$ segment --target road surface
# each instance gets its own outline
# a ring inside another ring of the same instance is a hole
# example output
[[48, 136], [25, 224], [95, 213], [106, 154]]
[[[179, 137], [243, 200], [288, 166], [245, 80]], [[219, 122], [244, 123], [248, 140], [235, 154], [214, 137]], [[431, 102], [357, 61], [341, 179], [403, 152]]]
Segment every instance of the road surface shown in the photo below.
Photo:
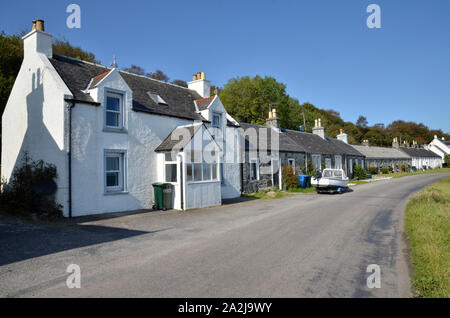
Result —
[[[403, 228], [403, 213], [410, 195], [450, 174], [429, 174], [382, 181], [355, 187], [354, 191], [341, 195], [301, 195], [275, 200], [257, 200], [215, 208], [186, 212], [139, 213], [111, 218], [89, 218], [52, 226], [37, 226], [10, 224], [4, 220], [0, 222], [0, 297], [324, 297], [411, 297], [411, 292], [406, 245]], [[70, 289], [66, 287], [67, 268], [72, 263], [81, 267], [81, 289]], [[368, 289], [366, 282], [369, 275], [366, 271], [369, 264], [377, 264], [381, 270], [381, 288]]]

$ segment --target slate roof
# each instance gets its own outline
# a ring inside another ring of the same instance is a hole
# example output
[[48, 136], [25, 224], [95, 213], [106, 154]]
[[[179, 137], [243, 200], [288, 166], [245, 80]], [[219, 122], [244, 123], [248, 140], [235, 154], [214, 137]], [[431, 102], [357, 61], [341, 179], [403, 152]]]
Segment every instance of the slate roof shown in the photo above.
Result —
[[[193, 125], [176, 127], [168, 136], [155, 150], [155, 152], [164, 152], [181, 151], [192, 139], [197, 132], [203, 125], [197, 124]], [[188, 131], [190, 138], [184, 138], [181, 136], [185, 136], [186, 130]], [[180, 138], [182, 140], [180, 143]], [[175, 150], [175, 146], [177, 146], [176, 148]]]
[[199, 111], [202, 111], [207, 109], [211, 104], [215, 97], [216, 96], [210, 96], [212, 97], [200, 99], [196, 100], [197, 106]]
[[398, 149], [394, 148], [380, 147], [369, 146], [355, 145], [350, 145], [354, 148], [368, 159], [410, 159], [410, 156], [406, 154]]
[[[250, 138], [251, 134], [249, 135], [248, 142], [245, 143], [245, 150], [249, 150], [251, 145], [252, 149], [264, 150], [268, 150], [272, 149], [272, 136], [277, 136], [274, 138], [280, 138], [279, 134], [272, 128], [260, 125], [245, 123], [239, 123], [240, 126], [244, 131], [240, 130], [241, 134], [247, 129], [252, 128], [256, 128], [257, 138], [256, 144], [253, 144], [254, 140], [251, 136]], [[279, 146], [281, 146], [281, 142], [279, 142]]]
[[282, 129], [282, 132], [290, 138], [298, 145], [302, 147], [305, 152], [312, 154], [338, 155], [347, 154], [345, 150], [341, 148], [336, 146], [335, 143], [331, 142], [328, 140], [323, 139], [319, 136], [312, 133], [303, 132], [292, 130]]
[[327, 137], [327, 140], [332, 143], [337, 147], [342, 149], [345, 153], [346, 155], [353, 156], [364, 157], [364, 155], [360, 152], [350, 145], [340, 140], [332, 138]]
[[450, 141], [444, 141], [446, 140], [442, 141], [445, 145], [450, 146]]
[[[138, 111], [167, 116], [182, 118], [192, 120], [202, 120], [201, 114], [196, 113], [194, 101], [202, 98], [197, 92], [180, 86], [121, 71], [118, 71], [133, 92], [133, 110]], [[89, 94], [83, 92], [87, 88], [90, 83], [92, 87], [91, 80], [98, 76], [110, 71], [111, 69], [101, 65], [86, 62], [54, 54], [49, 60], [68, 87], [72, 93], [75, 99], [81, 102], [92, 103], [96, 103]], [[159, 95], [166, 101], [168, 105], [159, 105], [148, 95], [148, 91]], [[102, 76], [98, 77], [101, 81]]]
[[430, 158], [431, 157], [441, 158], [440, 156], [431, 151], [421, 148], [410, 148], [400, 147], [400, 150], [412, 157], [422, 157], [422, 158], [426, 157]]

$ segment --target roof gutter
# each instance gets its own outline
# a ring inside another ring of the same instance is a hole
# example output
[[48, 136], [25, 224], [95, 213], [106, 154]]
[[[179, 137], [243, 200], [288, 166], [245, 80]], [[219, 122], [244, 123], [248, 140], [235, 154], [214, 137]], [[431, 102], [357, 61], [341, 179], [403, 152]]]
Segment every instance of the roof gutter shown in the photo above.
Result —
[[72, 103], [73, 105], [77, 103], [80, 104], [84, 104], [96, 106], [100, 106], [102, 104], [97, 102], [84, 101], [77, 99], [67, 98], [63, 99], [67, 102]]

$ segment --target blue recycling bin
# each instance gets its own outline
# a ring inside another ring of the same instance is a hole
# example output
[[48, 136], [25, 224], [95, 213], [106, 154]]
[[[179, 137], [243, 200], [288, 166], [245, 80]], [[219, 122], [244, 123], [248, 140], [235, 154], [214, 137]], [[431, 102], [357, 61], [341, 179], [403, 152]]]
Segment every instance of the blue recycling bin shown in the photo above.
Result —
[[310, 187], [310, 180], [311, 176], [307, 175], [297, 175], [298, 180], [299, 178], [300, 188], [305, 188]]

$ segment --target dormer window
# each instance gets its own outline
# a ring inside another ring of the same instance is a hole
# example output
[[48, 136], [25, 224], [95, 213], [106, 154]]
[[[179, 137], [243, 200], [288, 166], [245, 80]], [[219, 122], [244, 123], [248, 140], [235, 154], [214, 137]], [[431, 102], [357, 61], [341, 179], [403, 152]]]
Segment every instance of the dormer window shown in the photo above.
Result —
[[164, 99], [159, 95], [155, 93], [148, 92], [148, 94], [152, 99], [154, 102], [160, 105], [168, 105]]
[[107, 92], [106, 96], [105, 119], [105, 124], [106, 128], [119, 129], [123, 129], [123, 95], [118, 93]]
[[221, 128], [221, 114], [215, 113], [214, 113], [212, 117], [212, 126], [216, 128]]

